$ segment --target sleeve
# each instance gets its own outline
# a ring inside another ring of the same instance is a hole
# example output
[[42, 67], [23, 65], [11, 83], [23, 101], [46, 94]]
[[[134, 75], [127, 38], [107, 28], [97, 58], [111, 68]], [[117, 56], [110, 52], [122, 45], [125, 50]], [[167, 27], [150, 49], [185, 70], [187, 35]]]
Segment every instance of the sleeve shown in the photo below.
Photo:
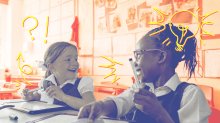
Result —
[[117, 107], [117, 117], [120, 117], [125, 115], [135, 107], [133, 106], [135, 106], [133, 101], [134, 95], [134, 90], [139, 87], [136, 83], [133, 85], [131, 85], [133, 86], [122, 93], [115, 97], [109, 97], [105, 99], [109, 100], [107, 99], [112, 99], [115, 103]]
[[88, 91], [93, 92], [94, 91], [93, 80], [92, 78], [88, 77], [85, 77], [81, 78], [81, 79], [78, 86], [78, 90], [80, 94], [82, 94], [86, 92], [90, 92]]
[[184, 92], [181, 103], [181, 107], [178, 111], [179, 116], [180, 120], [180, 123], [190, 123], [188, 122], [195, 123], [208, 123], [208, 118], [211, 113], [211, 111], [209, 107], [208, 103], [203, 93], [198, 87], [194, 85], [191, 85], [187, 87]]
[[41, 101], [48, 102], [46, 103], [53, 104], [54, 99], [48, 96], [46, 92], [44, 91], [43, 87], [43, 83], [44, 79], [42, 80], [41, 81], [38, 85], [40, 89], [36, 92], [41, 95], [40, 100]]

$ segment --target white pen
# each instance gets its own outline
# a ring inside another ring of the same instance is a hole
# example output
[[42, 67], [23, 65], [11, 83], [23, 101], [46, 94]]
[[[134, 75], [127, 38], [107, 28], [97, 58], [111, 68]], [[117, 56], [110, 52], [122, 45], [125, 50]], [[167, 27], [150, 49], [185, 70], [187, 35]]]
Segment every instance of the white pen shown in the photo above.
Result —
[[136, 67], [135, 65], [132, 58], [129, 58], [129, 61], [131, 65], [134, 75], [135, 79], [138, 83], [141, 83], [138, 77], [137, 70], [136, 69], [137, 65]]

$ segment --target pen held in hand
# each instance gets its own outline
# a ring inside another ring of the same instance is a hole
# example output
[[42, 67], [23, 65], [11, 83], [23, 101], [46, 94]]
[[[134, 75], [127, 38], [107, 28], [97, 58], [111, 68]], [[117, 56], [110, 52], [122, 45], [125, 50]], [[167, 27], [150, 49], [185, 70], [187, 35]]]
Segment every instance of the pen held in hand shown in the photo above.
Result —
[[129, 61], [131, 65], [134, 75], [135, 79], [138, 83], [141, 83], [138, 76], [137, 71], [140, 71], [140, 69], [137, 69], [137, 64], [136, 66], [132, 58], [129, 58]]

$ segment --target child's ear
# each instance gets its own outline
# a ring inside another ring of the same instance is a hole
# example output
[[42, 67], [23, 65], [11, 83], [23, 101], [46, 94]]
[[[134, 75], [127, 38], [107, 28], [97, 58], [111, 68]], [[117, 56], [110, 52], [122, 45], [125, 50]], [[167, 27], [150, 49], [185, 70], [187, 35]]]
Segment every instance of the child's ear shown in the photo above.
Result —
[[162, 63], [165, 62], [165, 61], [167, 57], [167, 52], [164, 51], [160, 53], [158, 63]]

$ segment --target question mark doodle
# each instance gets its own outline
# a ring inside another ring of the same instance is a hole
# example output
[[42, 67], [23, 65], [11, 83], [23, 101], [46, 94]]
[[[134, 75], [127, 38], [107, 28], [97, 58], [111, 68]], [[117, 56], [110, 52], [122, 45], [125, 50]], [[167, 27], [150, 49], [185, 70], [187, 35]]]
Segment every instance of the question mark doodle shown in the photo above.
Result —
[[28, 30], [30, 36], [32, 40], [32, 41], [36, 39], [32, 36], [32, 30], [33, 32], [34, 28], [35, 30], [38, 25], [38, 21], [36, 17], [32, 16], [27, 16], [27, 17], [23, 19], [22, 24], [23, 28], [24, 26], [24, 24], [27, 19], [31, 18], [36, 22], [34, 26]]

